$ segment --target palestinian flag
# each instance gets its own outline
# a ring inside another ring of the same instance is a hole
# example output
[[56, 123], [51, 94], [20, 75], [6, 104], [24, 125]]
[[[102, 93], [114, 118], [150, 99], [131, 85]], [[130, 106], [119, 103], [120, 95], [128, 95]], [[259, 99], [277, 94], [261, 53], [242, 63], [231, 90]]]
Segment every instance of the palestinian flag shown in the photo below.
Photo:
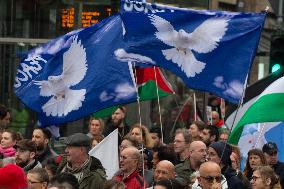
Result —
[[[270, 77], [269, 80], [266, 80], [266, 85], [269, 81], [271, 83], [267, 87], [263, 88], [258, 84], [257, 89], [254, 85], [254, 91], [262, 91], [260, 95], [254, 97], [252, 89], [250, 93], [246, 94], [247, 98], [246, 99], [247, 101], [239, 111], [240, 111], [237, 116], [237, 124], [233, 127], [232, 132], [229, 139], [229, 143], [234, 144], [238, 144], [241, 137], [244, 133], [244, 129], [246, 125], [253, 123], [258, 123], [275, 122], [284, 121], [284, 78], [283, 73], [274, 74], [271, 75], [274, 77]], [[252, 130], [246, 129], [251, 134]], [[248, 96], [251, 96], [250, 100], [248, 100]], [[250, 90], [246, 91], [249, 92]]]
[[[140, 96], [140, 101], [152, 100], [155, 99], [159, 97], [160, 98], [175, 94], [169, 82], [167, 81], [162, 73], [158, 67], [148, 67], [146, 68], [135, 68], [135, 72], [134, 74], [137, 80], [136, 85], [137, 83], [139, 98]], [[115, 106], [100, 111], [95, 113], [93, 116], [100, 118], [106, 117], [111, 115], [119, 106]], [[158, 89], [158, 94], [157, 92]]]

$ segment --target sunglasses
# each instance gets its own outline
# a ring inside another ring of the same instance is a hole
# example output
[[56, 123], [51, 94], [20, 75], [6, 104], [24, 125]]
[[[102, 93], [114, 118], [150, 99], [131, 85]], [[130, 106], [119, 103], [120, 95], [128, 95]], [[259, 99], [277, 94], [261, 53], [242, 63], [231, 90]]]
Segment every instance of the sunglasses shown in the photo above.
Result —
[[199, 176], [203, 178], [208, 182], [211, 183], [215, 182], [214, 181], [214, 179], [217, 183], [221, 183], [222, 179], [223, 180], [222, 176], [218, 176], [214, 177], [210, 176]]

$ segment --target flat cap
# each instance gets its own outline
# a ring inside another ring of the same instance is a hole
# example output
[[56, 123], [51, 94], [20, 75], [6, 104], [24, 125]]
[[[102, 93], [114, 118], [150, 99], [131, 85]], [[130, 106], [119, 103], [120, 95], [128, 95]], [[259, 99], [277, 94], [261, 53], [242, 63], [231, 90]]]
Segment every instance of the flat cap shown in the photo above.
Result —
[[90, 146], [90, 139], [86, 134], [80, 133], [75, 133], [75, 134], [68, 136], [64, 141], [64, 143], [68, 146]]
[[19, 149], [32, 152], [36, 152], [37, 151], [37, 147], [35, 142], [29, 139], [25, 139], [18, 141], [16, 145], [15, 146], [16, 149]]

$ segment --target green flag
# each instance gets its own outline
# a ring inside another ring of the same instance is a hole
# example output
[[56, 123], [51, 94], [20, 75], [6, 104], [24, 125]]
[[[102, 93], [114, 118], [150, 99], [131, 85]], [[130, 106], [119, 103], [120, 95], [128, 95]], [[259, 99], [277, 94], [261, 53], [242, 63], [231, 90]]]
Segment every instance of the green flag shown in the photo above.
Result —
[[238, 144], [240, 138], [244, 128], [244, 125], [252, 123], [273, 122], [284, 121], [284, 77], [281, 77], [268, 86], [254, 101], [252, 104], [246, 111], [241, 118], [237, 125], [234, 127], [229, 139], [229, 143], [234, 144]]

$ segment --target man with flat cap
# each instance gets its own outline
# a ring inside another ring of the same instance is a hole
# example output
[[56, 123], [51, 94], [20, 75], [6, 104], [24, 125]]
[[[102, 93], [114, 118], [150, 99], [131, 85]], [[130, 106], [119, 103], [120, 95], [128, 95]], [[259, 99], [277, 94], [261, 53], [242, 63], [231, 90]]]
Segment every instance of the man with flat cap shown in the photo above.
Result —
[[268, 164], [275, 172], [279, 177], [280, 181], [281, 187], [284, 188], [284, 163], [279, 161], [278, 158], [278, 148], [276, 144], [277, 143], [269, 142], [265, 144], [264, 143], [262, 150], [265, 156], [265, 158]]
[[57, 170], [57, 173], [61, 173], [66, 172], [73, 174], [77, 179], [79, 183], [79, 189], [102, 189], [106, 178], [105, 172], [103, 167], [101, 163], [97, 158], [89, 156], [88, 153], [90, 149], [90, 138], [86, 135], [82, 133], [76, 133], [66, 138], [65, 143], [67, 145], [65, 150], [66, 156], [62, 160]]

